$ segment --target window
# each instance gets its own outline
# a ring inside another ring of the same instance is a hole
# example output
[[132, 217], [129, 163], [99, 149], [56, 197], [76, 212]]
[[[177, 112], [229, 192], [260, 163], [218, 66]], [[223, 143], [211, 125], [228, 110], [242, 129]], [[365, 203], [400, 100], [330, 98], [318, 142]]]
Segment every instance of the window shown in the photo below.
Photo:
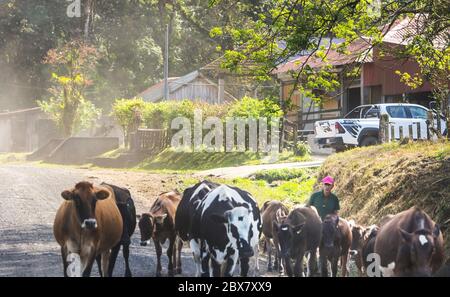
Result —
[[365, 113], [364, 118], [379, 118], [380, 116], [380, 112], [379, 108], [374, 106], [374, 107], [371, 108]]
[[427, 119], [427, 110], [423, 108], [414, 106], [410, 106], [409, 109], [411, 113], [412, 118], [419, 119]]
[[360, 118], [361, 107], [358, 107], [354, 109], [348, 113], [345, 117], [346, 118], [351, 118], [353, 119]]
[[389, 106], [386, 108], [390, 117], [395, 118], [408, 118], [406, 110], [404, 107], [405, 106]]

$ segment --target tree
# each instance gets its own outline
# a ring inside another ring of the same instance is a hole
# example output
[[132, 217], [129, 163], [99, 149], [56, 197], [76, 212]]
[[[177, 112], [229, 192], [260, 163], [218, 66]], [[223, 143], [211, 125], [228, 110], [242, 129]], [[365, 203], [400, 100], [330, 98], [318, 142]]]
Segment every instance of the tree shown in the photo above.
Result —
[[[258, 18], [251, 22], [245, 27], [216, 27], [210, 33], [219, 36], [227, 36], [234, 41], [234, 50], [224, 50], [225, 61], [221, 66], [238, 73], [244, 71], [248, 65], [252, 65], [251, 73], [262, 79], [268, 79], [272, 70], [287, 61], [291, 56], [304, 55], [308, 57], [298, 71], [292, 73], [298, 88], [312, 98], [320, 101], [320, 97], [307, 90], [317, 89], [334, 90], [339, 86], [339, 81], [329, 70], [329, 65], [319, 69], [313, 69], [307, 65], [312, 57], [321, 60], [327, 64], [327, 55], [330, 49], [334, 49], [341, 53], [348, 53], [348, 45], [358, 39], [364, 38], [371, 46], [381, 45], [383, 37], [395, 23], [407, 17], [413, 18], [419, 15], [422, 19], [422, 25], [415, 28], [411, 36], [405, 36], [406, 45], [402, 53], [404, 57], [414, 58], [419, 63], [423, 77], [431, 81], [436, 88], [435, 97], [445, 98], [448, 94], [448, 74], [449, 36], [450, 20], [448, 10], [448, 0], [410, 0], [406, 1], [348, 0], [333, 1], [317, 0], [278, 0], [274, 1], [264, 1], [266, 9], [258, 14]], [[434, 43], [439, 39], [442, 46], [437, 48]], [[344, 42], [333, 43], [337, 39]], [[360, 55], [368, 55], [366, 51]], [[215, 0], [216, 4], [223, 1]]]
[[86, 100], [84, 94], [85, 88], [93, 82], [89, 80], [89, 73], [95, 65], [97, 57], [96, 49], [80, 41], [73, 41], [59, 48], [50, 50], [46, 56], [45, 63], [52, 65], [55, 70], [52, 74], [52, 78], [54, 83], [50, 90], [51, 96], [48, 101], [38, 101], [39, 106], [54, 119], [56, 123], [61, 129], [65, 137], [69, 137], [80, 130], [91, 127], [100, 114], [100, 112], [90, 101]]

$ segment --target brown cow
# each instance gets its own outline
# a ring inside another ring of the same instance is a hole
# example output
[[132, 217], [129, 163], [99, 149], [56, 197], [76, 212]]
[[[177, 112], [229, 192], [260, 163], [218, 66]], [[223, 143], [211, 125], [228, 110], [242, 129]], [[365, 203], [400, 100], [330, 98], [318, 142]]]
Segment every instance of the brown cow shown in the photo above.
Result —
[[[53, 227], [55, 239], [61, 247], [61, 252], [63, 260], [64, 276], [69, 276], [68, 269], [70, 263], [70, 275], [73, 276], [90, 276], [91, 271], [94, 259], [99, 265], [99, 269], [102, 276], [108, 276], [108, 269], [110, 252], [111, 248], [117, 245], [121, 239], [123, 224], [122, 218], [115, 200], [114, 193], [103, 187], [97, 187], [89, 182], [78, 182], [73, 189], [64, 191], [60, 194], [65, 200], [57, 211]], [[74, 254], [78, 255], [80, 261], [69, 263], [71, 260], [67, 257], [73, 257]], [[73, 266], [80, 264], [82, 266]]]
[[353, 222], [353, 220], [349, 222], [352, 234], [352, 242], [349, 254], [351, 259], [355, 261], [359, 276], [361, 277], [365, 274], [365, 270], [370, 263], [367, 260], [367, 255], [374, 252], [373, 251], [374, 240], [378, 230], [378, 226], [372, 225], [368, 227], [364, 227]]
[[278, 238], [277, 233], [274, 229], [276, 226], [276, 224], [281, 224], [282, 220], [288, 216], [289, 212], [288, 208], [278, 201], [266, 201], [263, 206], [261, 210], [262, 216], [262, 231], [264, 235], [265, 239], [264, 247], [268, 249], [268, 254], [269, 258], [268, 263], [268, 271], [272, 271], [272, 246], [271, 242], [272, 240], [275, 247], [275, 258], [274, 265], [276, 270], [279, 271], [281, 270], [281, 258]]
[[[141, 245], [145, 246], [152, 237], [154, 243], [157, 255], [157, 261], [156, 276], [161, 276], [161, 260], [162, 249], [161, 244], [164, 244], [167, 239], [169, 239], [169, 246], [167, 250], [167, 255], [169, 259], [168, 270], [168, 276], [174, 276], [174, 266], [176, 269], [176, 273], [181, 274], [181, 251], [183, 243], [178, 237], [175, 228], [175, 216], [177, 207], [181, 200], [181, 194], [177, 191], [172, 191], [170, 192], [161, 193], [153, 204], [149, 213], [142, 214], [139, 221], [139, 227], [141, 235]], [[177, 254], [176, 249], [178, 252], [178, 262], [177, 259]]]
[[333, 214], [329, 214], [324, 219], [322, 225], [322, 238], [319, 250], [321, 271], [322, 277], [328, 276], [327, 261], [331, 261], [332, 276], [337, 276], [338, 262], [340, 257], [342, 276], [347, 276], [347, 265], [348, 255], [352, 239], [352, 234], [348, 222], [337, 215]]
[[399, 213], [382, 226], [376, 237], [375, 246], [375, 253], [379, 255], [380, 259], [380, 270], [384, 276], [430, 276], [440, 268], [444, 260], [443, 237], [438, 225], [422, 210], [416, 206]]

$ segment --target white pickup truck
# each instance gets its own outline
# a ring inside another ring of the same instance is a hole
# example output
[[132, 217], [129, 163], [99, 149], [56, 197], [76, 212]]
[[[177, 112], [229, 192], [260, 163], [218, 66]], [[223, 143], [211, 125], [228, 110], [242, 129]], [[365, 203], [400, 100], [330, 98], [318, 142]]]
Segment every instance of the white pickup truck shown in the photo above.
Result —
[[[427, 125], [426, 125], [428, 109], [421, 105], [402, 103], [388, 103], [386, 104], [362, 105], [354, 109], [346, 115], [343, 119], [323, 120], [315, 122], [314, 126], [315, 132], [315, 140], [319, 147], [330, 147], [340, 151], [348, 147], [373, 145], [378, 143], [380, 120], [380, 115], [386, 113], [389, 115], [389, 119], [390, 125], [394, 127], [394, 134], [390, 137], [400, 139], [400, 128], [405, 136], [415, 139], [420, 138], [427, 139]], [[445, 117], [440, 114], [441, 134], [446, 135], [447, 133]], [[407, 127], [413, 124], [416, 128], [413, 133], [412, 137], [409, 136], [410, 131]], [[435, 111], [434, 114], [434, 126], [437, 127], [437, 119]]]

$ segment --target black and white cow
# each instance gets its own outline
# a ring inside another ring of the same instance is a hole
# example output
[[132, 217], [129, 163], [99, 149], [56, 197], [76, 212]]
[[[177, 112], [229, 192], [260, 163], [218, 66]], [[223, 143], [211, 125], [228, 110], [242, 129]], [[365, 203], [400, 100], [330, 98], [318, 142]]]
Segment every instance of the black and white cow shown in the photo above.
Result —
[[197, 208], [208, 193], [219, 186], [219, 184], [204, 180], [184, 190], [182, 198], [178, 206], [175, 217], [175, 229], [180, 238], [184, 241], [189, 241], [192, 251], [197, 270], [196, 276], [200, 276], [201, 272], [200, 263], [201, 265], [200, 244], [200, 238], [193, 238], [193, 232], [192, 225], [194, 216]]
[[[250, 267], [249, 262], [251, 257], [253, 261], [252, 266], [254, 275], [259, 274], [259, 268], [258, 259], [259, 253], [258, 244], [262, 228], [262, 223], [259, 209], [254, 199], [251, 194], [238, 188], [225, 185], [221, 185], [211, 190], [203, 199], [197, 202], [191, 227], [192, 233], [190, 243], [191, 248], [194, 254], [194, 259], [197, 263], [197, 270], [200, 270], [202, 276], [210, 276], [209, 265], [210, 259], [212, 264], [212, 276], [232, 276], [238, 260], [241, 262], [241, 276], [247, 276]], [[201, 258], [201, 267], [198, 262], [198, 258]]]

